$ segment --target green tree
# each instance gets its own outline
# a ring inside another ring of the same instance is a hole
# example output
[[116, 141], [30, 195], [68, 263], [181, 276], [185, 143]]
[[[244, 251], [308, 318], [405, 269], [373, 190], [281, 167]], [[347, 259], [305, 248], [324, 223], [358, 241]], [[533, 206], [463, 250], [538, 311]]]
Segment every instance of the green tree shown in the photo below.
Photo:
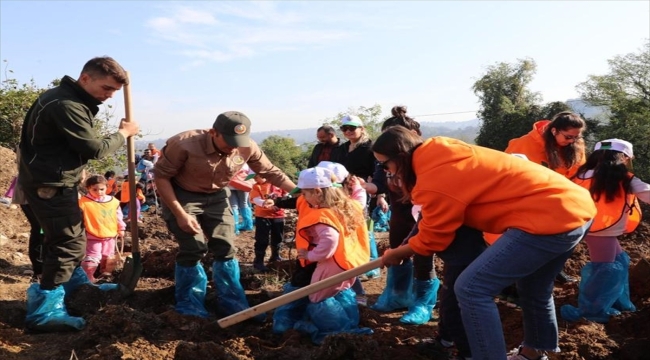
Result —
[[341, 125], [341, 119], [346, 115], [354, 115], [359, 116], [363, 124], [367, 134], [371, 139], [375, 139], [381, 132], [381, 124], [388, 118], [382, 116], [382, 110], [380, 104], [376, 104], [370, 107], [360, 106], [357, 108], [350, 107], [347, 112], [340, 112], [336, 115], [334, 117], [325, 119], [323, 123], [325, 125], [330, 125], [337, 129], [338, 136], [342, 138], [344, 142], [345, 139], [338, 129]]
[[[27, 112], [39, 95], [48, 88], [38, 88], [33, 79], [28, 83], [24, 84], [19, 84], [17, 80], [9, 77], [8, 74], [13, 74], [12, 70], [6, 69], [5, 65], [5, 77], [2, 81], [0, 87], [0, 146], [8, 148], [15, 151], [19, 143], [21, 130], [24, 119]], [[5, 64], [8, 62], [4, 60]]]
[[[21, 131], [26, 114], [39, 95], [45, 91], [60, 84], [60, 79], [55, 79], [45, 88], [38, 87], [33, 79], [28, 83], [21, 84], [15, 79], [8, 76], [14, 72], [5, 68], [5, 76], [0, 86], [0, 146], [16, 150], [20, 140]], [[106, 171], [125, 166], [126, 162], [126, 147], [117, 153], [103, 159], [90, 161], [87, 170], [91, 173], [102, 174]], [[116, 131], [118, 127], [110, 124], [114, 116], [111, 105], [105, 105], [104, 110], [99, 112], [95, 118], [94, 127], [97, 138], [102, 138]], [[7, 65], [7, 60], [2, 61]]]
[[501, 63], [488, 67], [487, 71], [473, 86], [473, 91], [478, 97], [481, 104], [477, 115], [482, 122], [476, 142], [479, 145], [501, 150], [505, 150], [510, 139], [518, 137], [530, 131], [533, 122], [539, 120], [538, 116], [541, 110], [536, 104], [540, 97], [538, 93], [530, 91], [528, 87], [536, 71], [536, 63], [531, 59], [524, 59], [515, 64]]
[[650, 179], [650, 41], [646, 41], [643, 47], [637, 52], [615, 57], [609, 60], [609, 73], [604, 75], [589, 75], [588, 80], [576, 86], [583, 100], [591, 105], [607, 107], [608, 111], [606, 115], [607, 121], [600, 125], [597, 134], [598, 140], [609, 138], [620, 138], [631, 142], [634, 146], [635, 159], [634, 164], [636, 174], [641, 178], [646, 180]]
[[299, 170], [306, 168], [307, 160], [300, 146], [295, 143], [294, 139], [288, 137], [284, 137], [276, 135], [272, 135], [261, 142], [260, 146], [270, 161], [284, 172], [295, 181], [297, 177], [296, 175]]
[[[124, 169], [127, 167], [127, 148], [125, 146], [120, 148], [117, 152], [98, 160], [91, 160], [89, 161], [86, 169], [89, 174], [97, 174], [102, 175], [106, 173], [106, 171]], [[104, 104], [103, 109], [95, 117], [94, 130], [97, 138], [103, 138], [118, 131], [118, 125], [111, 124], [115, 118], [113, 107], [109, 104]]]

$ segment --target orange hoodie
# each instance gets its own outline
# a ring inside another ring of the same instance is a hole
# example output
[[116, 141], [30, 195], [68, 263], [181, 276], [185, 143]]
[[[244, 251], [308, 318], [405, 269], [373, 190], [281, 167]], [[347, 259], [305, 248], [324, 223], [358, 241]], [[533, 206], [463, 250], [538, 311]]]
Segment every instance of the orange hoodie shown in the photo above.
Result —
[[444, 137], [436, 137], [427, 140], [413, 153], [412, 164], [418, 180], [411, 194], [413, 203], [422, 204], [423, 218], [419, 225], [419, 233], [408, 241], [412, 248], [417, 254], [428, 255], [446, 249], [453, 240], [456, 229], [464, 224], [482, 231], [500, 234], [511, 228], [516, 228], [532, 234], [556, 234], [576, 229], [595, 217], [596, 208], [588, 191], [556, 173], [531, 162], [502, 152], [478, 146], [470, 145], [458, 140]]
[[[545, 151], [545, 143], [542, 135], [550, 121], [551, 120], [541, 120], [533, 123], [533, 129], [526, 135], [510, 140], [508, 146], [505, 151], [507, 153], [518, 153], [526, 155], [530, 161], [539, 164], [548, 168], [549, 166], [548, 158]], [[584, 153], [584, 151], [575, 165], [568, 169], [564, 165], [552, 170], [570, 179], [574, 174], [575, 175], [579, 167], [587, 161]]]

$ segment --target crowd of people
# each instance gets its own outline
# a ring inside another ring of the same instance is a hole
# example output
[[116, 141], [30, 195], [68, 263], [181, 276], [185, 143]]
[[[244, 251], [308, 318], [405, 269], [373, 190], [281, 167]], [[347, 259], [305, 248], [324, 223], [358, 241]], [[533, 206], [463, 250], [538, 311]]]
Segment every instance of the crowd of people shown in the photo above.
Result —
[[[341, 140], [333, 126], [320, 126], [307, 168], [298, 173], [297, 184], [270, 161], [250, 135], [252, 121], [239, 110], [220, 113], [210, 128], [186, 131], [169, 138], [160, 151], [152, 143], [136, 161], [137, 180], [136, 199], [130, 199], [129, 182], [114, 172], [84, 175], [86, 162], [113, 154], [140, 130], [137, 122], [122, 120], [116, 133], [97, 140], [92, 125], [100, 104], [129, 82], [125, 70], [111, 57], [98, 57], [86, 62], [77, 80], [65, 75], [60, 85], [43, 93], [26, 114], [18, 152], [18, 173], [15, 196], [31, 225], [29, 252], [35, 276], [27, 292], [26, 328], [36, 331], [81, 330], [86, 320], [68, 314], [63, 300], [81, 285], [97, 286], [104, 291], [115, 290], [119, 285], [110, 283], [95, 285], [98, 276], [108, 276], [115, 268], [115, 240], [124, 237], [125, 219], [138, 219], [141, 214], [127, 214], [129, 201], [138, 201], [138, 210], [154, 203], [178, 244], [175, 268], [175, 309], [180, 314], [201, 317], [232, 315], [250, 307], [240, 280], [240, 264], [235, 256], [238, 232], [255, 230], [254, 269], [264, 272], [267, 249], [272, 253], [267, 262], [281, 261], [279, 247], [284, 237], [285, 209], [297, 210], [296, 238], [297, 268], [284, 286], [285, 294], [359, 266], [379, 257], [371, 217], [382, 220], [381, 229], [389, 231], [389, 247], [380, 258], [386, 270], [384, 291], [370, 308], [382, 312], [405, 311], [399, 322], [415, 326], [431, 322], [433, 307], [440, 307], [436, 344], [456, 359], [545, 360], [548, 352], [560, 352], [552, 289], [555, 280], [569, 281], [561, 272], [577, 244], [584, 239], [592, 260], [582, 268], [578, 306], [563, 305], [560, 316], [571, 322], [582, 318], [603, 323], [623, 311], [634, 311], [628, 283], [629, 256], [621, 249], [617, 237], [633, 230], [641, 217], [637, 201], [650, 202], [650, 186], [632, 174], [633, 144], [621, 139], [600, 140], [588, 157], [583, 136], [586, 125], [579, 115], [566, 111], [536, 123], [530, 133], [511, 141], [505, 153], [445, 137], [422, 138], [419, 123], [408, 115], [405, 106], [394, 106], [377, 139], [370, 139], [360, 117], [350, 114], [340, 119]], [[382, 276], [379, 268], [357, 277], [351, 277], [274, 310], [273, 331], [280, 334], [292, 328], [309, 335], [315, 344], [334, 333], [370, 334], [373, 330], [359, 326], [359, 307], [368, 304], [361, 281]], [[495, 298], [508, 288], [517, 293], [524, 321], [521, 346], [508, 354]], [[207, 309], [205, 302], [209, 273], [217, 296], [217, 309]], [[434, 255], [444, 263], [440, 281], [434, 269]], [[209, 251], [213, 260], [208, 273], [201, 262]], [[264, 313], [253, 320], [266, 322]]]

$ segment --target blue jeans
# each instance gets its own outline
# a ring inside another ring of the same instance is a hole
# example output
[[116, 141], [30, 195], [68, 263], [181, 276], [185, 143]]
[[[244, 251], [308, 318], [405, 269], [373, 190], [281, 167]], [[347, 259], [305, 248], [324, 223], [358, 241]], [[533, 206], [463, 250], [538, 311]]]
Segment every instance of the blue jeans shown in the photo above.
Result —
[[517, 229], [509, 229], [493, 245], [489, 247], [468, 266], [458, 278], [454, 288], [461, 310], [464, 325], [470, 344], [473, 360], [502, 360], [506, 358], [506, 350], [501, 321], [494, 297], [506, 286], [516, 283], [520, 297], [520, 305], [523, 311], [524, 333], [523, 345], [542, 351], [559, 351], [557, 319], [552, 294], [555, 276], [562, 270], [566, 261], [571, 255], [575, 247], [589, 230], [591, 221], [583, 226], [565, 233], [553, 235], [533, 235]]
[[249, 193], [244, 191], [234, 189], [230, 189], [230, 193], [229, 202], [231, 207], [235, 212], [239, 209], [248, 208], [249, 206]]

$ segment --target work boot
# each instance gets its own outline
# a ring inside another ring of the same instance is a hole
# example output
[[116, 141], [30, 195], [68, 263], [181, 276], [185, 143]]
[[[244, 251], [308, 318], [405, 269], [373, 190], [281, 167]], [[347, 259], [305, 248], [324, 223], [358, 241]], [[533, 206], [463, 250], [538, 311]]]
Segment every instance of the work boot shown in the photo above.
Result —
[[432, 312], [437, 300], [437, 295], [440, 285], [440, 280], [436, 278], [428, 280], [415, 280], [415, 289], [416, 297], [414, 302], [405, 315], [400, 318], [400, 322], [407, 324], [419, 325], [424, 324], [430, 321], [432, 317]]
[[255, 257], [253, 263], [253, 267], [257, 270], [261, 272], [268, 272], [269, 270], [264, 264], [264, 260], [265, 252], [255, 252]]
[[[223, 261], [215, 260], [213, 264], [213, 278], [218, 300], [217, 302], [219, 311], [222, 315], [227, 316], [240, 312], [249, 308], [249, 304], [242, 286], [240, 282], [240, 270], [238, 261], [235, 258]], [[264, 322], [266, 317], [264, 313], [254, 317], [253, 319], [259, 322]]]
[[389, 267], [387, 271], [386, 282], [386, 286], [375, 304], [370, 307], [373, 309], [382, 312], [389, 312], [399, 309], [408, 308], [412, 305], [414, 300], [413, 291], [413, 265], [411, 259], [406, 259], [402, 264]]
[[279, 255], [280, 246], [278, 245], [271, 245], [271, 256], [269, 260], [269, 262], [276, 262], [283, 261], [286, 260]]
[[63, 285], [51, 290], [42, 290], [39, 284], [31, 284], [27, 291], [27, 313], [25, 321], [27, 329], [33, 331], [52, 332], [76, 330], [80, 330], [84, 328], [86, 323], [83, 318], [70, 316], [67, 312], [64, 301], [65, 291]]
[[616, 257], [615, 261], [622, 265], [624, 273], [622, 281], [623, 285], [622, 292], [620, 296], [615, 302], [613, 306], [616, 310], [631, 312], [637, 311], [635, 305], [631, 302], [630, 298], [629, 277], [629, 273], [630, 257], [626, 252], [622, 252]]
[[[378, 255], [378, 251], [374, 234], [375, 231], [369, 230], [369, 239], [370, 257], [370, 261], [377, 259]], [[368, 278], [366, 279], [371, 279], [380, 277], [381, 273], [379, 268], [377, 268], [366, 272], [364, 275]], [[370, 222], [370, 226], [372, 226], [372, 222]]]
[[96, 285], [92, 283], [84, 271], [81, 267], [76, 267], [69, 281], [62, 284], [65, 290], [65, 295], [67, 296], [73, 293], [82, 285], [88, 285], [93, 286], [98, 288], [102, 291], [106, 291], [115, 290], [119, 289], [120, 284], [110, 283], [105, 283]]
[[[306, 306], [310, 303], [308, 297], [303, 297], [286, 304], [280, 306], [273, 311], [273, 322], [272, 331], [277, 334], [282, 334], [288, 330], [292, 329], [297, 322], [302, 319], [306, 310]], [[293, 287], [289, 281], [283, 287], [283, 295], [299, 289], [299, 287]]]
[[570, 305], [563, 305], [560, 310], [562, 318], [568, 321], [576, 321], [581, 318], [600, 323], [607, 323], [611, 315], [617, 315], [621, 313], [612, 307], [614, 303], [620, 296], [623, 289], [622, 279], [624, 276], [624, 270], [622, 265], [616, 262], [610, 263], [601, 263], [589, 262], [583, 268], [581, 272], [582, 277], [580, 283], [577, 308]]
[[239, 231], [252, 231], [254, 227], [253, 214], [252, 210], [250, 207], [246, 207], [240, 209], [242, 217], [242, 223], [240, 223]]
[[372, 330], [368, 328], [359, 328], [359, 310], [355, 298], [354, 293], [350, 288], [340, 292], [336, 295], [325, 299], [317, 303], [309, 303], [306, 307], [306, 313], [305, 320], [300, 320], [295, 324], [294, 329], [309, 334], [312, 340], [316, 344], [321, 344], [326, 336], [339, 333], [368, 334], [372, 334]]
[[197, 262], [197, 265], [190, 267], [186, 267], [176, 264], [175, 271], [175, 298], [176, 302], [175, 309], [178, 313], [185, 315], [190, 315], [205, 318], [209, 316], [208, 312], [204, 306], [207, 284], [207, 276], [201, 264]]

